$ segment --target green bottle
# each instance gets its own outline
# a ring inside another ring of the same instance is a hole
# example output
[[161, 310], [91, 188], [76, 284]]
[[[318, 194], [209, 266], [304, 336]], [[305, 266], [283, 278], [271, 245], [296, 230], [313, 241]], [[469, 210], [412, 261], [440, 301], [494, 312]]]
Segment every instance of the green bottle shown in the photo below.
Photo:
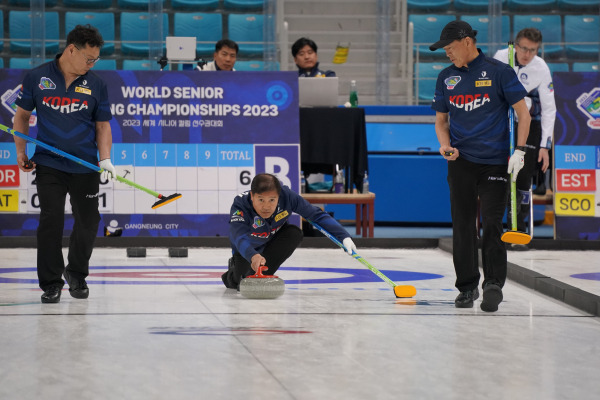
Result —
[[358, 105], [358, 97], [356, 81], [355, 80], [351, 80], [350, 84], [349, 101], [351, 105], [351, 107], [357, 107]]

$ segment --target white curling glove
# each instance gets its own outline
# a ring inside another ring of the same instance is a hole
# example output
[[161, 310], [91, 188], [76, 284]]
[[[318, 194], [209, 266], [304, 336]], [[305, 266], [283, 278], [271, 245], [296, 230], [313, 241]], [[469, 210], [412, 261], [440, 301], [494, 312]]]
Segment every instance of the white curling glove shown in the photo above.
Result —
[[357, 250], [356, 246], [350, 237], [343, 239], [343, 241], [342, 243], [345, 248], [347, 253], [350, 255], [357, 252]]
[[116, 176], [117, 176], [116, 170], [109, 157], [108, 159], [101, 160], [99, 164], [100, 168], [104, 170], [101, 174], [101, 180], [103, 181], [107, 181], [110, 179], [114, 181], [116, 180]]
[[516, 182], [519, 171], [523, 168], [524, 164], [524, 158], [525, 152], [517, 149], [509, 159], [508, 168], [508, 173], [513, 174], [512, 179], [513, 182]]

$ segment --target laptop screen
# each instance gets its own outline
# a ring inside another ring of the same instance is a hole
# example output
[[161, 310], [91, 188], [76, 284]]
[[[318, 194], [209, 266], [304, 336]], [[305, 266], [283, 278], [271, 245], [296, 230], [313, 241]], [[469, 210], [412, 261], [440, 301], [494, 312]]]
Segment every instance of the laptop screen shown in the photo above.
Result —
[[339, 105], [338, 94], [338, 77], [312, 77], [314, 78], [298, 77], [299, 97], [299, 107], [336, 107]]

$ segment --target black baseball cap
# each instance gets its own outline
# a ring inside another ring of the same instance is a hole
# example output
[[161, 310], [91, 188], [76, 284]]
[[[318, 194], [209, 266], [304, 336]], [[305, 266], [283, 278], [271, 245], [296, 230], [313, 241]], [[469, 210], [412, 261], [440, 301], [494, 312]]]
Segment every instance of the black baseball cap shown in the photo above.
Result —
[[440, 40], [428, 47], [432, 51], [433, 51], [446, 46], [456, 40], [459, 40], [468, 37], [475, 38], [478, 30], [473, 30], [471, 26], [467, 22], [460, 20], [455, 20], [448, 23], [443, 29], [440, 35]]

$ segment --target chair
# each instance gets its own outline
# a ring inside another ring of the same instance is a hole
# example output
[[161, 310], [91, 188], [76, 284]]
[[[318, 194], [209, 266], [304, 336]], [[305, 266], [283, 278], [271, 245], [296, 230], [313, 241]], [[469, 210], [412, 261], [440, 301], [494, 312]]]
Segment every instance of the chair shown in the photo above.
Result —
[[137, 60], [125, 59], [127, 60], [123, 60], [123, 64], [122, 69], [125, 70], [151, 70], [153, 63], [152, 61], [148, 60]]
[[219, 5], [219, 0], [171, 0], [171, 5], [174, 10], [188, 10], [205, 11], [209, 11], [217, 9]]
[[[118, 0], [117, 4], [119, 8], [132, 9], [144, 10], [148, 10], [149, 4], [148, 0]], [[165, 0], [162, 1], [164, 7]]]
[[[149, 34], [149, 14], [146, 12], [122, 12], [120, 24], [121, 50], [123, 54], [144, 55], [148, 55], [150, 46], [148, 42]], [[169, 32], [168, 15], [163, 13], [163, 35], [162, 39], [163, 43], [163, 53], [164, 51], [164, 41]]]
[[560, 11], [586, 10], [593, 10], [597, 11], [600, 6], [600, 0], [558, 0], [557, 4]]
[[[18, 69], [29, 69], [33, 68], [33, 64], [32, 63], [31, 58], [22, 58], [14, 57], [9, 59], [9, 68]], [[46, 59], [42, 62], [45, 63], [51, 61], [51, 59]]]
[[220, 13], [176, 13], [174, 16], [174, 36], [195, 36], [197, 40], [197, 44], [196, 48], [199, 56], [208, 56], [213, 54], [215, 50], [215, 42], [223, 38], [222, 17]]
[[557, 57], [561, 55], [564, 49], [562, 45], [561, 28], [562, 24], [560, 15], [515, 15], [513, 18], [513, 36], [516, 37], [517, 33], [524, 28], [533, 27], [539, 29], [542, 33], [543, 37], [542, 48], [542, 57]]
[[93, 68], [93, 70], [116, 70], [117, 68], [116, 60], [114, 59], [99, 59], [95, 64]]
[[[30, 7], [30, 0], [10, 0], [9, 3], [11, 5], [15, 5], [25, 7]], [[45, 2], [45, 6], [48, 7], [53, 7], [57, 5], [57, 0], [46, 0]]]
[[255, 14], [229, 14], [228, 18], [229, 38], [234, 41], [239, 45], [239, 55], [246, 56], [261, 56], [264, 50], [263, 35], [263, 15]]
[[105, 13], [95, 12], [65, 12], [65, 36], [78, 24], [89, 24], [97, 28], [105, 41], [104, 45], [101, 50], [101, 55], [109, 55], [114, 53], [115, 45], [115, 18], [112, 12]]
[[227, 10], [240, 10], [244, 11], [255, 10], [262, 10], [263, 6], [263, 0], [224, 0], [224, 8]]
[[235, 66], [235, 70], [238, 71], [263, 71], [265, 65], [263, 61], [255, 61], [245, 60], [243, 61], [236, 61]]
[[442, 30], [446, 24], [456, 19], [454, 15], [436, 15], [426, 14], [428, 15], [411, 14], [409, 17], [409, 23], [413, 23], [414, 29], [415, 46], [414, 50], [419, 53], [419, 57], [436, 58], [445, 57], [445, 52], [440, 50], [433, 52], [428, 49], [430, 45], [438, 41]]
[[[486, 55], [493, 56], [493, 54], [488, 54], [489, 45], [485, 45], [482, 43], [489, 43], [488, 27], [490, 21], [488, 15], [463, 15], [460, 19], [470, 24], [472, 28], [478, 31], [476, 38], [477, 40], [477, 47], [481, 49]], [[510, 38], [510, 21], [508, 15], [503, 15], [501, 19], [502, 30], [501, 35], [501, 47], [505, 47]]]
[[[463, 11], [476, 12], [487, 11], [488, 9], [489, 0], [454, 0], [454, 7], [456, 10]], [[506, 0], [502, 0], [502, 6], [504, 7], [506, 4]], [[465, 18], [460, 18], [463, 19]]]
[[[598, 15], [566, 15], [564, 24], [565, 34], [565, 44], [567, 57], [582, 58], [592, 58], [597, 60], [600, 49], [599, 43], [600, 35], [600, 21]], [[574, 44], [578, 42], [591, 42], [587, 44]]]
[[555, 72], [569, 72], [569, 67], [568, 63], [547, 63], [551, 73], [552, 74]]
[[549, 11], [556, 7], [557, 0], [507, 0], [507, 6], [509, 11], [525, 11], [529, 12], [534, 11]]
[[[31, 11], [9, 11], [9, 36], [11, 40], [10, 45], [10, 51], [17, 53], [30, 53], [31, 49]], [[46, 53], [57, 53], [59, 48], [59, 19], [58, 12], [44, 12], [46, 29], [45, 32], [46, 40], [45, 47]]]
[[112, 7], [112, 0], [63, 0], [63, 5], [68, 8], [82, 8], [89, 9], [87, 8], [98, 9], [104, 9]]
[[0, 57], [0, 68], [4, 68], [4, 59]]
[[418, 94], [417, 97], [418, 104], [430, 104], [434, 97], [436, 84], [439, 73], [449, 65], [449, 64], [430, 62], [421, 62], [416, 65], [417, 73], [415, 77], [415, 89]]
[[450, 0], [407, 0], [407, 7], [409, 11], [423, 12], [428, 11], [432, 11], [436, 12], [443, 11], [447, 10], [450, 6], [451, 2]]
[[599, 65], [599, 63], [595, 62], [577, 62], [572, 64], [572, 71], [575, 72], [600, 72]]

